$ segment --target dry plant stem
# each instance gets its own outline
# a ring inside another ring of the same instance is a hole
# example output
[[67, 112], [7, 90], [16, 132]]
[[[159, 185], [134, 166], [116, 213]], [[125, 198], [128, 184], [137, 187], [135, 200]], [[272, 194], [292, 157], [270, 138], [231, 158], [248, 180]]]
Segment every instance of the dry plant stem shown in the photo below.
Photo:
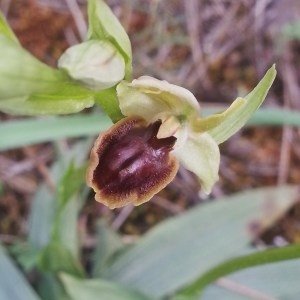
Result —
[[199, 16], [200, 11], [199, 2], [198, 0], [185, 0], [185, 9], [187, 24], [187, 29], [189, 34], [191, 50], [192, 53], [193, 63], [195, 67], [195, 72], [196, 80], [202, 83], [205, 88], [210, 88], [210, 82], [206, 78], [205, 73], [206, 75], [206, 66], [203, 53], [201, 46], [201, 28], [199, 20], [201, 20], [201, 16]]
[[173, 203], [167, 199], [156, 195], [156, 196], [153, 197], [151, 201], [152, 203], [157, 205], [161, 207], [167, 211], [172, 213], [173, 214], [177, 214], [183, 212], [183, 208], [182, 207], [178, 205]]
[[[282, 139], [280, 153], [278, 173], [277, 184], [279, 185], [287, 182], [289, 174], [291, 159], [291, 147], [292, 133], [292, 128], [284, 125], [283, 130]], [[293, 102], [293, 99], [299, 99], [298, 87], [295, 88], [294, 76], [292, 68], [289, 61], [285, 61], [283, 68], [285, 76], [283, 77], [284, 89], [284, 107], [286, 108], [290, 107]]]
[[0, 242], [4, 244], [12, 244], [18, 241], [18, 238], [16, 236], [5, 234], [0, 234]]
[[47, 160], [48, 162], [52, 152], [48, 151], [37, 156], [34, 153], [31, 157], [25, 151], [25, 155], [30, 157], [18, 162], [10, 159], [4, 156], [0, 156], [0, 177], [3, 182], [17, 190], [18, 192], [28, 194], [32, 193], [36, 188], [36, 184], [27, 174], [34, 171], [34, 168], [38, 168], [39, 164], [44, 165]]
[[261, 63], [261, 58], [263, 54], [263, 44], [262, 37], [263, 39], [262, 33], [266, 31], [264, 27], [265, 23], [266, 15], [266, 9], [269, 4], [272, 0], [256, 0], [254, 7], [254, 29], [255, 33], [254, 38], [254, 43], [255, 59], [256, 69], [258, 70], [258, 74], [261, 75], [263, 74], [265, 66]]
[[0, 4], [0, 6], [1, 10], [5, 17], [6, 15], [7, 17], [7, 13], [8, 14], [11, 2], [11, 0], [2, 0]]
[[130, 29], [130, 20], [132, 19], [133, 13], [133, 1], [129, 0], [123, 0], [121, 3], [122, 18], [121, 19], [122, 22], [121, 22], [126, 32], [128, 32]]
[[123, 208], [122, 208], [120, 212], [113, 221], [111, 225], [115, 230], [118, 230], [124, 223], [127, 219], [131, 213], [133, 211], [134, 207], [133, 205], [129, 205]]
[[[55, 191], [55, 184], [52, 179], [50, 175], [50, 173], [48, 167], [46, 166], [44, 161], [41, 161], [37, 160], [36, 162], [36, 166], [38, 171], [44, 179], [47, 186], [51, 191]], [[32, 159], [35, 159], [35, 152], [33, 152], [31, 148], [24, 148], [24, 153]]]
[[[227, 8], [223, 5], [214, 4], [212, 8], [203, 7], [204, 11], [201, 15], [201, 19], [204, 15], [208, 15], [209, 19], [213, 19], [214, 16], [221, 20], [208, 31], [202, 38], [203, 43], [205, 47], [202, 52], [203, 57], [205, 57], [206, 69], [210, 65], [221, 60], [229, 54], [235, 48], [251, 36], [254, 32], [249, 31], [250, 26], [253, 22], [252, 13], [252, 6], [246, 3], [243, 3], [239, 1], [232, 1], [230, 7]], [[186, 80], [188, 82], [187, 86], [193, 86], [198, 85], [199, 77], [194, 74], [199, 71], [195, 69], [201, 67], [197, 64]], [[242, 5], [249, 7], [249, 12], [246, 17], [240, 18], [238, 13]], [[207, 80], [206, 71], [202, 75], [202, 80]], [[232, 30], [233, 22], [235, 25], [235, 30]]]
[[[248, 38], [250, 34], [251, 36], [251, 32], [247, 32], [247, 29], [248, 29], [252, 22], [251, 15], [247, 18], [241, 19], [242, 20], [237, 20], [236, 30], [232, 31], [232, 26], [233, 22], [228, 20], [228, 25], [227, 27], [229, 32], [233, 32], [231, 36], [224, 42], [219, 43], [219, 46], [216, 42], [215, 44], [215, 48], [216, 50], [214, 56], [210, 55], [210, 62], [213, 58], [213, 60], [220, 60], [228, 55], [235, 48], [239, 45], [246, 41], [244, 40]], [[224, 28], [221, 27], [223, 26], [219, 26], [220, 30], [225, 34]], [[245, 33], [246, 32], [248, 33], [248, 37]]]
[[73, 45], [80, 43], [80, 42], [74, 31], [71, 27], [67, 27], [66, 29], [65, 27], [64, 34], [65, 38], [68, 43], [68, 45], [72, 46]]
[[278, 300], [259, 291], [250, 288], [233, 281], [226, 278], [219, 278], [221, 279], [217, 280], [217, 285], [218, 285], [228, 290], [229, 290], [253, 300]]
[[[44, 163], [49, 160], [52, 154], [52, 151], [45, 151], [37, 156], [28, 158], [23, 160], [19, 162], [12, 161], [3, 157], [3, 159], [0, 155], [0, 163], [2, 159], [5, 166], [6, 163], [7, 169], [5, 172], [5, 178], [8, 179], [23, 173], [31, 171], [35, 168], [38, 163]], [[1, 171], [0, 171], [1, 174], [3, 172]]]
[[79, 6], [76, 0], [65, 0], [73, 18], [77, 28], [79, 34], [81, 38], [81, 40], [84, 40], [87, 32], [87, 25], [84, 18]]
[[292, 133], [292, 128], [288, 127], [289, 126], [284, 126], [283, 131], [281, 144], [280, 151], [279, 165], [278, 172], [277, 185], [281, 185], [287, 182], [289, 174], [291, 159], [291, 145]]

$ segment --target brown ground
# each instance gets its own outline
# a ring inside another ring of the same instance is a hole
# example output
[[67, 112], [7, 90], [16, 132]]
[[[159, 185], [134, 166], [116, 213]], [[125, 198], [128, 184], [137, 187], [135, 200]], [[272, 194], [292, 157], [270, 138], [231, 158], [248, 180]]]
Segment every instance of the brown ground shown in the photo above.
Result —
[[[156, 6], [157, 1], [146, 0], [142, 1], [126, 1], [110, 0], [109, 2], [129, 33], [133, 44], [135, 77], [144, 74], [152, 75], [186, 87], [192, 90], [200, 101], [209, 104], [227, 103], [233, 100], [239, 92], [254, 86], [265, 71], [273, 62], [277, 63], [279, 74], [266, 105], [276, 107], [284, 107], [296, 110], [300, 109], [299, 73], [300, 47], [299, 39], [288, 35], [289, 24], [298, 19], [300, 12], [300, 6], [296, 0], [280, 1], [213, 1], [175, 0], [167, 7], [162, 3]], [[220, 181], [213, 190], [212, 198], [233, 193], [254, 187], [273, 186], [277, 184], [300, 182], [300, 130], [293, 128], [260, 128], [246, 128], [221, 146], [222, 160], [220, 172]], [[80, 16], [73, 12], [74, 5], [68, 6], [64, 0], [0, 0], [0, 8], [5, 14], [24, 47], [41, 60], [53, 66], [62, 52], [71, 44], [77, 43], [85, 26], [73, 20], [80, 20]], [[0, 153], [0, 240], [8, 243], [25, 234], [24, 230], [31, 198], [38, 184], [47, 178], [48, 168], [55, 159], [52, 144], [46, 143]], [[180, 170], [176, 180], [150, 202], [134, 209], [128, 208], [112, 212], [91, 200], [84, 209], [81, 223], [92, 233], [96, 218], [102, 215], [109, 219], [113, 226], [128, 235], [139, 235], [166, 217], [176, 214], [204, 199], [202, 194], [198, 195], [199, 187], [194, 177], [184, 170]], [[280, 236], [290, 242], [300, 242], [300, 205], [291, 210], [282, 220], [262, 237], [265, 242], [274, 243], [276, 237]], [[15, 117], [1, 114], [0, 120], [4, 121]], [[85, 17], [85, 1], [78, 1]]]

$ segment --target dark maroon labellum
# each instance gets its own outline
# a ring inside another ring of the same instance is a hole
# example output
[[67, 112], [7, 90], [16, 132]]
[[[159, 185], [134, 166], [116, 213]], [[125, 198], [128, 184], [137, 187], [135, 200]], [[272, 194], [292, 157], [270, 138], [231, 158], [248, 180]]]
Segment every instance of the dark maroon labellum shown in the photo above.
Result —
[[137, 117], [129, 117], [120, 121], [99, 137], [96, 141], [91, 153], [91, 160], [87, 175], [87, 182], [96, 192], [96, 200], [112, 208], [123, 206], [130, 203], [137, 205], [149, 200], [156, 193], [166, 186], [174, 177], [178, 168], [178, 164], [176, 158], [170, 153], [177, 139], [172, 136], [166, 138], [158, 139], [157, 134], [162, 122], [159, 120], [149, 125], [142, 119]]

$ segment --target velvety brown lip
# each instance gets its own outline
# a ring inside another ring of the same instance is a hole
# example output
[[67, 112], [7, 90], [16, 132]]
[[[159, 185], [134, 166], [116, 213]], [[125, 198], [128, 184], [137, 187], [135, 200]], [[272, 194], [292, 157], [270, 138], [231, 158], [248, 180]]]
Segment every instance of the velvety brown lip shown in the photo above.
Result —
[[91, 152], [91, 158], [87, 173], [87, 184], [92, 187], [96, 193], [95, 199], [111, 208], [121, 207], [130, 203], [137, 205], [150, 200], [152, 196], [166, 186], [174, 177], [178, 169], [178, 164], [177, 159], [170, 153], [177, 139], [173, 136], [161, 139], [157, 139], [157, 133], [161, 124], [161, 120], [158, 120], [148, 126], [143, 118], [135, 117], [127, 117], [117, 123], [98, 137]]

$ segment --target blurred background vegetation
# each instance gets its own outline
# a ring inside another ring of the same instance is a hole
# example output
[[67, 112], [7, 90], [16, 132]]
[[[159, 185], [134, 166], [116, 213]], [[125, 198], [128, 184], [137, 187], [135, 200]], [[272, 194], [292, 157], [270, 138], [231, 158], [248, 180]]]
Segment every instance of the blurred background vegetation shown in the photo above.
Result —
[[[147, 74], [190, 89], [195, 95], [203, 108], [217, 108], [228, 105], [239, 95], [244, 95], [252, 89], [270, 66], [276, 62], [278, 75], [264, 105], [265, 108], [300, 111], [300, 2], [296, 0], [171, 0], [107, 0], [109, 4], [129, 34], [133, 49], [134, 77]], [[221, 146], [220, 179], [209, 196], [203, 194], [197, 180], [186, 170], [180, 169], [176, 179], [149, 202], [138, 207], [130, 206], [112, 211], [93, 200], [93, 195], [87, 188], [80, 191], [86, 201], [82, 204], [77, 225], [80, 235], [82, 258], [86, 270], [91, 269], [91, 255], [97, 244], [96, 235], [98, 220], [103, 219], [115, 230], [119, 232], [124, 242], [130, 244], [163, 220], [178, 215], [197, 204], [258, 187], [274, 187], [286, 184], [300, 184], [300, 129], [285, 124], [278, 126], [250, 126], [242, 130]], [[46, 189], [55, 191], [57, 183], [53, 178], [53, 165], [67, 156], [70, 151], [75, 151], [81, 161], [85, 161], [92, 140], [78, 139], [60, 140], [11, 149], [0, 153], [0, 242], [8, 247], [26, 239], [30, 225], [28, 221], [36, 191], [43, 184]], [[58, 58], [66, 48], [81, 41], [86, 33], [86, 0], [0, 0], [0, 8], [24, 47], [45, 63], [55, 66]], [[278, 219], [255, 237], [255, 244], [259, 246], [272, 245], [279, 246], [300, 242], [300, 203], [295, 201], [285, 210], [280, 211]], [[0, 114], [0, 123], [17, 119], [13, 116]], [[74, 150], [75, 145], [85, 141], [84, 149]], [[283, 193], [282, 198], [290, 197]]]

